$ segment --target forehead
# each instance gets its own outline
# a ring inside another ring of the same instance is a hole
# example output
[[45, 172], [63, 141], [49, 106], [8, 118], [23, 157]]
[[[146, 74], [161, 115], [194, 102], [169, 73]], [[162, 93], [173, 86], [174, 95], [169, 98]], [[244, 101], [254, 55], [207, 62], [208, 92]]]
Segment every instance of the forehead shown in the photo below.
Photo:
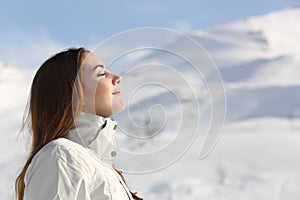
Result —
[[87, 54], [84, 59], [82, 63], [82, 66], [80, 66], [84, 69], [88, 69], [93, 70], [96, 66], [103, 65], [105, 67], [104, 63], [96, 56], [92, 53], [87, 53]]

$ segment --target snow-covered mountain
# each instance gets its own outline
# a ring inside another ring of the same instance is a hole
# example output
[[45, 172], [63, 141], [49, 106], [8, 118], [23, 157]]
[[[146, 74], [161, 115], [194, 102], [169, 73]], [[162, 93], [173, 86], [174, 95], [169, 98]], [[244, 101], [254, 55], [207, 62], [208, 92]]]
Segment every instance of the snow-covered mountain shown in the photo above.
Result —
[[[217, 65], [224, 82], [227, 100], [227, 117], [222, 138], [210, 156], [200, 162], [197, 158], [201, 136], [196, 139], [187, 153], [170, 167], [151, 174], [145, 174], [138, 176], [128, 175], [128, 182], [147, 199], [278, 199], [299, 199], [299, 172], [300, 138], [299, 134], [300, 100], [300, 31], [300, 8], [289, 8], [284, 10], [233, 22], [205, 30], [194, 31], [187, 34], [202, 45]], [[122, 88], [133, 118], [128, 118], [128, 110], [115, 116], [121, 128], [126, 128], [128, 132], [140, 133], [139, 137], [152, 138], [151, 143], [130, 140], [123, 134], [119, 135], [119, 144], [129, 150], [146, 154], [156, 149], [164, 148], [178, 137], [174, 133], [182, 122], [188, 135], [181, 138], [184, 145], [189, 145], [188, 133], [194, 131], [193, 123], [199, 118], [206, 123], [205, 115], [209, 119], [209, 107], [206, 103], [209, 96], [204, 82], [195, 78], [185, 62], [171, 55], [160, 52], [140, 52], [143, 63], [172, 63], [171, 68], [161, 68], [162, 65], [156, 65], [157, 69], [151, 68], [140, 68], [132, 73], [123, 74]], [[24, 159], [22, 153], [24, 149], [22, 137], [16, 140], [25, 106], [33, 72], [0, 64], [0, 90], [2, 95], [0, 99], [0, 139], [1, 143], [0, 168], [2, 174], [0, 178], [0, 199], [11, 199], [12, 185], [16, 174]], [[154, 160], [145, 160], [138, 164], [152, 166], [167, 159], [162, 154]], [[163, 84], [141, 85], [145, 80], [150, 81], [153, 76], [157, 80], [164, 80]], [[194, 113], [195, 103], [199, 103], [200, 110], [204, 113]], [[126, 96], [125, 90], [136, 89], [132, 96]], [[184, 121], [179, 117], [182, 111], [190, 120]], [[167, 45], [181, 45], [179, 41], [174, 40]], [[119, 161], [131, 165], [125, 157]], [[165, 131], [161, 132], [156, 127], [163, 127]], [[183, 76], [176, 76], [179, 69]], [[137, 82], [143, 88], [136, 88]], [[177, 88], [172, 93], [169, 88]], [[200, 131], [207, 127], [199, 127]], [[209, 72], [205, 78], [209, 78]]]
[[[157, 181], [157, 177], [162, 177], [160, 183], [155, 183], [152, 188], [147, 194], [155, 199], [163, 195], [165, 199], [250, 199], [254, 198], [263, 199], [296, 199], [300, 193], [292, 189], [298, 184], [298, 176], [297, 167], [300, 163], [294, 159], [300, 155], [299, 140], [299, 134], [291, 136], [290, 134], [299, 133], [300, 127], [299, 121], [300, 113], [300, 66], [299, 49], [297, 45], [300, 41], [300, 8], [290, 8], [261, 16], [253, 17], [205, 30], [186, 33], [192, 38], [202, 45], [217, 65], [224, 82], [227, 100], [227, 117], [222, 138], [211, 155], [205, 161], [199, 162], [190, 155], [198, 152], [203, 139], [200, 135], [191, 148], [189, 156], [184, 156], [180, 162], [171, 166], [172, 170], [166, 170], [155, 174], [153, 180], [151, 175], [147, 176], [152, 184]], [[119, 136], [119, 143], [125, 150], [137, 153], [151, 152], [169, 144], [175, 138], [179, 136], [174, 131], [181, 122], [186, 136], [183, 141], [190, 139], [188, 134], [194, 131], [191, 125], [197, 121], [197, 114], [193, 100], [198, 101], [201, 112], [200, 119], [210, 118], [209, 107], [206, 103], [209, 95], [203, 82], [192, 75], [193, 71], [185, 61], [173, 55], [160, 51], [141, 51], [142, 58], [137, 58], [130, 65], [139, 66], [123, 74], [122, 89], [132, 91], [126, 98], [129, 104], [126, 111], [116, 116], [122, 129], [123, 135]], [[164, 163], [165, 156], [157, 156], [155, 160], [147, 161], [147, 154], [144, 159], [139, 160], [133, 167], [143, 165], [156, 166], [158, 162]], [[167, 44], [168, 49], [185, 47], [180, 37]], [[155, 136], [152, 141], [128, 140], [127, 134], [136, 137]], [[167, 119], [164, 126], [169, 128], [163, 134], [155, 135], [162, 119]], [[188, 116], [188, 122], [182, 122], [175, 115]], [[145, 176], [133, 177], [134, 182], [143, 182]], [[124, 163], [129, 160], [129, 167], [133, 165], [129, 157], [123, 158], [119, 163]], [[194, 96], [189, 88], [196, 88], [199, 93]], [[185, 82], [175, 75], [174, 71], [181, 73]], [[139, 185], [142, 189], [149, 187], [149, 182]], [[187, 115], [181, 114], [178, 104], [183, 108]], [[183, 101], [177, 102], [174, 93]], [[175, 150], [168, 155], [177, 155]], [[209, 186], [209, 181], [212, 177], [213, 184]], [[189, 179], [178, 183], [179, 179]], [[157, 83], [161, 83], [164, 87], [159, 87]], [[192, 174], [187, 178], [188, 170]], [[204, 58], [199, 55], [199, 62]], [[209, 72], [204, 79], [210, 77]], [[171, 66], [172, 71], [165, 65]], [[256, 167], [247, 169], [251, 165]], [[200, 123], [201, 127], [206, 124]], [[158, 103], [162, 108], [157, 107]]]
[[[300, 88], [300, 46], [298, 45], [300, 41], [300, 8], [291, 8], [261, 16], [257, 16], [223, 25], [206, 30], [197, 31], [186, 33], [204, 47], [207, 52], [216, 64], [220, 72], [225, 85], [227, 96], [227, 121], [233, 121], [245, 119], [272, 117], [287, 118], [291, 117], [296, 118], [300, 117], [300, 96], [297, 92]], [[160, 51], [151, 52], [136, 62], [140, 65], [150, 63], [156, 63], [167, 64], [180, 73], [186, 72], [190, 75], [193, 73], [188, 64], [174, 56]], [[169, 70], [162, 71], [158, 74], [154, 74], [159, 70], [152, 66], [146, 66], [144, 69], [134, 70], [134, 72], [126, 74], [123, 83], [124, 89], [132, 88], [136, 82], [143, 83], [140, 80], [148, 81], [160, 79], [172, 79], [172, 74], [168, 74]], [[192, 85], [193, 88], [205, 89], [200, 80], [195, 79], [185, 78], [185, 81]], [[183, 40], [176, 39], [166, 46], [172, 48], [181, 47], [182, 49], [185, 44]], [[199, 55], [195, 55], [198, 59], [200, 64], [203, 58]], [[178, 81], [176, 78], [173, 82], [178, 89]], [[146, 94], [144, 98], [149, 100], [149, 96]], [[189, 94], [185, 94], [185, 98], [189, 98]], [[161, 65], [159, 69], [164, 69]], [[210, 78], [208, 74], [205, 78]]]
[[300, 97], [298, 92], [300, 88], [300, 46], [298, 45], [300, 41], [300, 8], [291, 8], [288, 9], [227, 24], [204, 31], [192, 33], [193, 37], [205, 47], [216, 63], [219, 68], [226, 86], [228, 102], [228, 120], [232, 120], [263, 117], [300, 117], [300, 112], [299, 101]]

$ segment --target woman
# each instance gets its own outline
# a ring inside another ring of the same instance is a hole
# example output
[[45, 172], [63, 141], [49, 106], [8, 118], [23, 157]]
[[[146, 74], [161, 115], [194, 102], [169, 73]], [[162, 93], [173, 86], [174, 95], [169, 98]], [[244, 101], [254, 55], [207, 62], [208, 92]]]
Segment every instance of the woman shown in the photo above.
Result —
[[118, 88], [121, 78], [107, 70], [104, 64], [94, 55], [83, 48], [70, 49], [57, 54], [46, 61], [37, 72], [32, 83], [29, 108], [32, 138], [32, 147], [28, 159], [16, 180], [16, 192], [18, 200], [46, 200], [50, 199], [61, 200], [99, 200], [106, 199], [115, 200], [142, 199], [129, 190], [121, 173], [113, 167], [113, 160], [116, 155], [115, 136], [116, 123], [109, 118], [113, 114], [124, 109], [125, 105], [121, 98], [120, 92]]

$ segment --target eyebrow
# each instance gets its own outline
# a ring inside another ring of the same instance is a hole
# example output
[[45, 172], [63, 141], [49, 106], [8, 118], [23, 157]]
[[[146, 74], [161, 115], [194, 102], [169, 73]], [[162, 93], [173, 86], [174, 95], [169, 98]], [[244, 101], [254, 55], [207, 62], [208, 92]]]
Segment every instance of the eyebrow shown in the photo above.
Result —
[[97, 69], [99, 67], [103, 69], [105, 69], [104, 65], [96, 65], [93, 69], [93, 71]]

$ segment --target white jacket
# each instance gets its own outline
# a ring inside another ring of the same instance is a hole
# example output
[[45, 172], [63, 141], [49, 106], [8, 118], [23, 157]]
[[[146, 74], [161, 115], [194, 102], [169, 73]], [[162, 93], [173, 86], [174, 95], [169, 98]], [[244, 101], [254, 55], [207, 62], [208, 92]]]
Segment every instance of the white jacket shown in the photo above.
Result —
[[25, 179], [25, 186], [24, 199], [27, 200], [131, 200], [133, 199], [128, 189], [122, 179], [112, 167], [113, 160], [116, 155], [115, 130], [116, 123], [110, 119], [86, 113], [81, 113], [75, 122], [76, 128], [71, 130], [66, 138], [57, 139], [44, 146], [34, 157], [29, 167], [26, 172]]

